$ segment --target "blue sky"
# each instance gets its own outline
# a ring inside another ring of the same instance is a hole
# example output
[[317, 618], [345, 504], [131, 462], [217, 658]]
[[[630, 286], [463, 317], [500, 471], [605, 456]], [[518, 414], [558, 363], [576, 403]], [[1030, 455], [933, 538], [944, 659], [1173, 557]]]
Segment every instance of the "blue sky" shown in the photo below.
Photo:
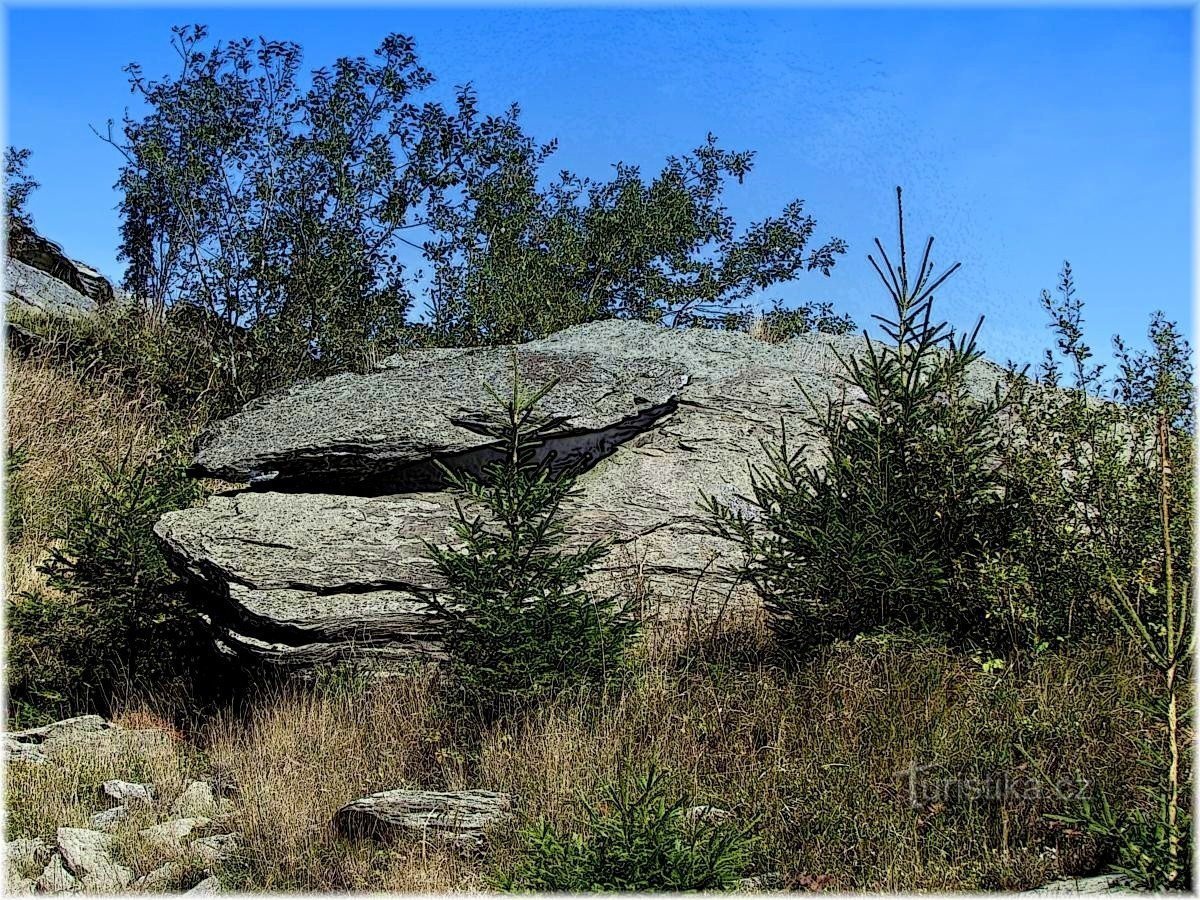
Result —
[[814, 273], [772, 293], [789, 301], [828, 299], [863, 323], [887, 300], [865, 258], [874, 235], [894, 244], [894, 185], [904, 185], [910, 236], [936, 235], [937, 262], [961, 261], [964, 267], [938, 295], [943, 314], [962, 325], [986, 314], [982, 344], [995, 359], [1036, 360], [1050, 340], [1037, 300], [1042, 287], [1052, 288], [1063, 259], [1071, 260], [1097, 349], [1104, 351], [1113, 332], [1140, 339], [1152, 309], [1162, 309], [1191, 331], [1191, 11], [1187, 9], [971, 9], [665, 8], [661, 9], [175, 8], [56, 9], [18, 6], [7, 11], [8, 144], [32, 148], [31, 173], [43, 184], [30, 203], [37, 226], [73, 254], [116, 277], [118, 155], [88, 130], [120, 117], [131, 98], [121, 66], [136, 60], [153, 77], [171, 71], [170, 25], [202, 22], [219, 38], [257, 36], [298, 41], [313, 68], [343, 55], [367, 55], [390, 30], [415, 35], [422, 62], [438, 76], [442, 94], [466, 80], [475, 84], [485, 111], [519, 101], [529, 133], [561, 142], [554, 167], [603, 178], [618, 159], [656, 172], [667, 155], [689, 151], [713, 131], [727, 148], [757, 150], [757, 165], [743, 186], [731, 186], [727, 202], [740, 223], [771, 214], [793, 197], [803, 197], [823, 236], [842, 236], [851, 246], [828, 279]]

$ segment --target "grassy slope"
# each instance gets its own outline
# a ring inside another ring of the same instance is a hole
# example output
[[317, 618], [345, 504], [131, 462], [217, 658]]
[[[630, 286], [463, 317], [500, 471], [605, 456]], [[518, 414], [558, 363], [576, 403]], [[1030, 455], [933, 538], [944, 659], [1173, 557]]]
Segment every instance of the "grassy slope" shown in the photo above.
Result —
[[[265, 692], [198, 729], [155, 760], [82, 760], [62, 770], [11, 765], [7, 775], [11, 835], [51, 834], [56, 825], [81, 823], [100, 807], [95, 787], [107, 777], [159, 776], [168, 790], [217, 766], [234, 774], [243, 791], [233, 825], [247, 841], [245, 855], [223, 874], [229, 886], [263, 889], [435, 890], [480, 887], [483, 867], [437, 848], [344, 843], [326, 827], [337, 806], [366, 793], [400, 786], [489, 788], [517, 793], [523, 822], [543, 815], [569, 826], [582, 821], [580, 800], [617, 775], [655, 761], [673, 771], [700, 802], [712, 802], [759, 821], [758, 872], [777, 872], [791, 885], [813, 877], [833, 889], [1021, 888], [1088, 867], [1090, 850], [1083, 838], [1053, 829], [1042, 816], [1060, 804], [1034, 781], [1022, 747], [1051, 778], [1078, 771], [1117, 797], [1130, 796], [1140, 778], [1132, 738], [1142, 727], [1134, 702], [1144, 672], [1133, 656], [1117, 648], [1082, 648], [1029, 661], [1020, 668], [986, 673], [977, 659], [903, 639], [835, 647], [792, 672], [775, 666], [760, 621], [746, 617], [713, 630], [659, 624], [640, 648], [621, 689], [607, 696], [568, 696], [480, 732], [441, 712], [432, 675], [418, 672], [371, 687], [351, 683], [319, 690], [298, 686]], [[10, 589], [31, 587], [63, 502], [73, 490], [94, 490], [96, 462], [153, 451], [167, 431], [158, 412], [104, 381], [64, 375], [47, 362], [9, 361], [9, 441], [24, 447], [29, 459], [20, 477], [26, 521], [9, 557]], [[957, 779], [958, 792], [912, 804], [905, 771], [914, 761], [933, 777]], [[1015, 778], [1013, 794], [996, 799], [970, 796], [984, 784]], [[497, 836], [492, 862], [502, 866], [516, 845], [513, 830]], [[156, 863], [129, 838], [128, 849], [141, 872]]]

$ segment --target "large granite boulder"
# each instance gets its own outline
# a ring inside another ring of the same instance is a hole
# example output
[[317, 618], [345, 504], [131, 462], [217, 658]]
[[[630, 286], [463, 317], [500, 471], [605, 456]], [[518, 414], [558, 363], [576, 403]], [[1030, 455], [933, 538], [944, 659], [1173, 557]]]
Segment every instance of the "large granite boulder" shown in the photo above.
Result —
[[[425, 542], [449, 543], [455, 498], [440, 489], [434, 459], [451, 466], [475, 466], [492, 451], [475, 424], [488, 403], [485, 383], [503, 390], [511, 373], [511, 350], [416, 350], [391, 358], [374, 374], [336, 376], [269, 395], [212, 429], [201, 440], [194, 472], [249, 483], [251, 488], [212, 496], [204, 506], [167, 514], [155, 528], [174, 567], [201, 591], [222, 648], [246, 658], [301, 669], [349, 654], [381, 664], [439, 653], [437, 634], [431, 631], [421, 598], [440, 587], [425, 554]], [[844, 389], [839, 358], [863, 351], [862, 337], [808, 335], [774, 346], [734, 332], [670, 329], [637, 322], [609, 321], [576, 327], [517, 348], [522, 377], [538, 384], [555, 375], [562, 380], [546, 400], [545, 411], [565, 418], [552, 449], [589, 466], [577, 483], [581, 494], [567, 507], [571, 531], [580, 541], [604, 536], [617, 544], [596, 576], [598, 589], [620, 589], [619, 581], [635, 571], [661, 597], [725, 603], [732, 589], [726, 565], [737, 560], [737, 550], [709, 533], [699, 504], [704, 493], [732, 502], [749, 488], [749, 464], [762, 459], [761, 441], [777, 443], [785, 426], [792, 442], [810, 441], [809, 407]], [[999, 370], [987, 364], [978, 369], [979, 390], [990, 390]]]

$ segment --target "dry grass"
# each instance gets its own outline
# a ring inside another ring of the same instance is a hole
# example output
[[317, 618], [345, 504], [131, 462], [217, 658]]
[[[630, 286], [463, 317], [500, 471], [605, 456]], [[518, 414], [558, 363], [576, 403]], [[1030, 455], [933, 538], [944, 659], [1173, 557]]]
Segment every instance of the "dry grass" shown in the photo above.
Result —
[[19, 450], [24, 460], [19, 473], [21, 497], [29, 499], [19, 503], [20, 527], [18, 539], [7, 546], [9, 589], [15, 595], [26, 590], [46, 587], [37, 568], [51, 548], [54, 532], [73, 493], [98, 490], [101, 464], [115, 465], [124, 458], [145, 459], [162, 446], [166, 430], [161, 412], [138, 396], [131, 396], [109, 378], [67, 374], [47, 358], [18, 358], [10, 353], [6, 360], [8, 446]]
[[[196, 752], [110, 764], [80, 758], [63, 776], [40, 770], [10, 775], [10, 808], [21, 833], [52, 832], [52, 824], [80, 824], [93, 809], [94, 788], [104, 777], [152, 778], [177, 787], [198, 771], [229, 773], [239, 790], [228, 827], [243, 836], [244, 851], [220, 873], [226, 888], [279, 891], [441, 891], [486, 889], [488, 874], [511, 864], [520, 844], [519, 826], [544, 816], [567, 828], [584, 822], [582, 804], [606, 783], [656, 763], [672, 771], [681, 790], [757, 823], [756, 873], [777, 872], [789, 885], [820, 884], [833, 890], [1020, 889], [1087, 868], [1094, 860], [1089, 842], [1051, 827], [1044, 815], [1061, 807], [1037, 781], [1023, 750], [1052, 778], [1078, 770], [1116, 797], [1130, 797], [1140, 777], [1131, 740], [1143, 725], [1133, 710], [1145, 673], [1133, 655], [1112, 647], [1042, 655], [1019, 671], [987, 672], [970, 656], [902, 639], [839, 646], [790, 671], [771, 663], [758, 622], [702, 629], [675, 621], [655, 630], [619, 690], [564, 695], [486, 728], [443, 710], [436, 674], [424, 669], [373, 684], [290, 685], [263, 692], [194, 734]], [[401, 787], [444, 789], [476, 787], [513, 792], [519, 799], [519, 820], [495, 835], [488, 858], [464, 859], [438, 843], [349, 841], [336, 837], [329, 824], [338, 807], [367, 793]], [[996, 800], [960, 792], [912, 803], [905, 769], [915, 760], [929, 778], [945, 778], [960, 786], [1017, 778], [1015, 795]], [[154, 862], [131, 846], [139, 872]]]
[[439, 891], [468, 883], [474, 869], [439, 845], [384, 848], [339, 840], [328, 826], [336, 809], [348, 802], [375, 791], [405, 787], [464, 788], [464, 759], [435, 704], [436, 682], [433, 672], [425, 670], [365, 687], [317, 689], [295, 685], [280, 688], [257, 700], [245, 714], [226, 716], [207, 729], [208, 750], [214, 764], [231, 773], [240, 788], [236, 827], [247, 843], [246, 852], [225, 876], [229, 886], [262, 890], [342, 890]]
[[[760, 823], [760, 872], [777, 872], [793, 886], [813, 878], [837, 890], [1014, 889], [1036, 885], [1087, 861], [1088, 847], [1079, 841], [1061, 843], [1042, 815], [1058, 808], [1017, 747], [1023, 746], [1051, 779], [1079, 771], [1121, 796], [1129, 794], [1131, 709], [1144, 673], [1135, 658], [1113, 651], [1087, 651], [1039, 659], [1025, 673], [986, 674], [974, 660], [936, 647], [858, 645], [835, 648], [793, 674], [763, 665], [732, 669], [719, 660], [689, 675], [648, 671], [615, 698], [589, 703], [567, 696], [487, 735], [480, 752], [479, 784], [519, 794], [527, 815], [544, 815], [569, 828], [582, 823], [579, 799], [626, 772], [644, 770], [652, 761], [671, 770], [698, 802], [716, 804]], [[963, 789], [945, 800], [911, 803], [906, 771], [915, 761], [927, 778], [948, 779]], [[985, 784], [1014, 779], [1017, 795], [999, 802], [970, 798], [971, 778]]]

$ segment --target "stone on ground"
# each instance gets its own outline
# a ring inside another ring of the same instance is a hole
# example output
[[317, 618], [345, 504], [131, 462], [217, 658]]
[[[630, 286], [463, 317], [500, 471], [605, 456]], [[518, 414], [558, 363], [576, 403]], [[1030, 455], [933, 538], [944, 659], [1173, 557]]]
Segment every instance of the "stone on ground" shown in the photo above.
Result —
[[196, 830], [205, 828], [211, 825], [211, 820], [205, 817], [189, 817], [163, 822], [139, 831], [139, 835], [148, 842], [163, 849], [180, 849], [184, 839], [190, 836]]
[[152, 784], [144, 783], [134, 783], [115, 779], [106, 781], [102, 784], [101, 789], [102, 794], [121, 803], [134, 803], [146, 805], [152, 805], [154, 801], [154, 788]]
[[239, 841], [236, 834], [217, 834], [191, 841], [190, 850], [211, 866], [223, 862], [235, 854], [239, 848]]
[[62, 827], [57, 830], [56, 846], [68, 871], [82, 882], [83, 888], [101, 892], [113, 892], [129, 886], [133, 882], [134, 873], [128, 868], [116, 862], [113, 858], [114, 838], [110, 835], [87, 829]]
[[171, 808], [172, 815], [180, 818], [191, 817], [206, 817], [214, 815], [217, 811], [217, 804], [212, 787], [208, 783], [201, 781], [190, 781], [185, 789], [175, 801]]
[[190, 889], [183, 893], [188, 894], [201, 895], [208, 894], [216, 894], [220, 893], [220, 884], [219, 879], [215, 876], [209, 876]]
[[352, 837], [388, 836], [403, 832], [449, 840], [465, 846], [478, 845], [483, 842], [485, 830], [510, 816], [515, 805], [508, 794], [479, 790], [440, 792], [409, 790], [393, 790], [374, 794], [345, 805], [334, 816], [334, 826], [341, 834]]
[[66, 869], [62, 856], [56, 853], [45, 867], [41, 875], [34, 884], [34, 891], [38, 893], [58, 893], [71, 892], [77, 890], [79, 886], [79, 880]]

